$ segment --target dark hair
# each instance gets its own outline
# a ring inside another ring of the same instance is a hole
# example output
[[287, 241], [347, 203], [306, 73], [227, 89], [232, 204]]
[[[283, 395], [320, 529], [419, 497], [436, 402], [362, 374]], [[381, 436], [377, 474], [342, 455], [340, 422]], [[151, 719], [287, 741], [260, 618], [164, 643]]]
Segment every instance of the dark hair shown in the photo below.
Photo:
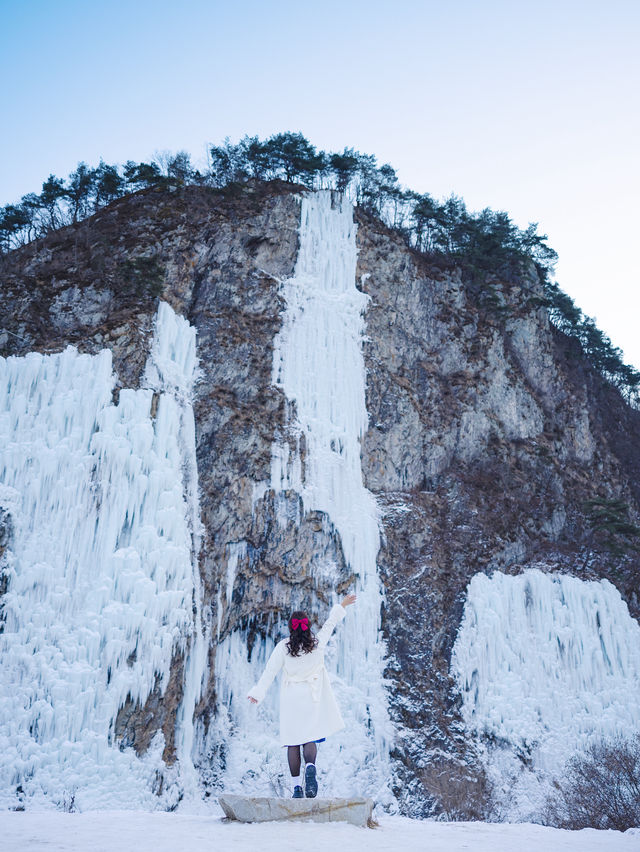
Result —
[[292, 625], [292, 619], [307, 619], [310, 623], [310, 620], [304, 611], [294, 611], [291, 616], [288, 623], [290, 632], [290, 637], [286, 645], [288, 652], [293, 656], [298, 656], [302, 653], [308, 653], [315, 649], [318, 645], [318, 640], [312, 632], [310, 626], [305, 630], [299, 625], [295, 630]]

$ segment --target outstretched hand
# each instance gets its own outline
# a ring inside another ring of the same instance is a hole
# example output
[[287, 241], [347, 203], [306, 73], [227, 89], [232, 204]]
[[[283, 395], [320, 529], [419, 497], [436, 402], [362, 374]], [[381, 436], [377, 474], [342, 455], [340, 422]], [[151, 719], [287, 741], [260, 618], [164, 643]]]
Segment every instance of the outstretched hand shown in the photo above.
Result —
[[354, 603], [356, 599], [356, 595], [355, 594], [351, 594], [349, 595], [348, 595], [343, 599], [341, 603], [344, 608]]

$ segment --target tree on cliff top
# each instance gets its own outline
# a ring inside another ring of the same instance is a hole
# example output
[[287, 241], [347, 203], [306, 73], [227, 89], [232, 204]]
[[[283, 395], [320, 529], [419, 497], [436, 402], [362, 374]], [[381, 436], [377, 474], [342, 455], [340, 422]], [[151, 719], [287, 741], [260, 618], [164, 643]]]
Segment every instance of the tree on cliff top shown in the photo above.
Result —
[[533, 222], [523, 231], [513, 223], [507, 213], [486, 208], [479, 213], [469, 213], [462, 198], [454, 195], [440, 202], [427, 195], [402, 187], [391, 164], [377, 165], [376, 157], [345, 147], [342, 153], [318, 151], [300, 132], [282, 132], [263, 140], [245, 135], [236, 145], [226, 137], [222, 145], [209, 147], [209, 169], [203, 174], [193, 168], [186, 152], [159, 155], [149, 163], [126, 162], [123, 167], [102, 163], [94, 170], [81, 162], [66, 182], [50, 174], [40, 194], [26, 194], [19, 203], [0, 208], [0, 252], [6, 252], [63, 225], [79, 221], [124, 194], [157, 187], [204, 184], [218, 189], [252, 179], [265, 180], [280, 179], [290, 183], [299, 182], [309, 189], [331, 187], [351, 195], [357, 205], [395, 229], [411, 247], [437, 261], [442, 258], [459, 266], [479, 296], [478, 304], [492, 312], [499, 321], [508, 309], [496, 294], [495, 279], [516, 283], [526, 291], [531, 269], [536, 270], [545, 293], [529, 295], [527, 304], [547, 307], [551, 322], [566, 334], [578, 339], [587, 358], [601, 374], [619, 388], [629, 403], [637, 404], [640, 387], [640, 373], [622, 361], [622, 353], [550, 278], [558, 257]]

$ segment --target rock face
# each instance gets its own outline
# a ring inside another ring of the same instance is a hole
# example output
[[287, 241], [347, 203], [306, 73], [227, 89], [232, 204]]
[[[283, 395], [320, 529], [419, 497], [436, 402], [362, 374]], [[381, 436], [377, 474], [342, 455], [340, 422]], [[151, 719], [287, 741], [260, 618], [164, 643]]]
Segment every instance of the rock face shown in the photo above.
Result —
[[341, 799], [318, 798], [314, 799], [294, 799], [257, 797], [253, 798], [227, 794], [217, 797], [227, 818], [244, 822], [283, 821], [326, 822], [345, 821], [357, 826], [372, 827], [373, 800], [365, 798]]
[[[637, 561], [632, 549], [614, 549], [610, 538], [594, 530], [587, 500], [621, 498], [632, 522], [638, 520], [640, 500], [640, 416], [586, 362], [577, 344], [550, 326], [536, 276], [525, 276], [517, 285], [495, 280], [492, 303], [456, 269], [439, 268], [406, 246], [395, 232], [358, 210], [358, 286], [370, 296], [365, 351], [369, 428], [361, 443], [364, 483], [382, 506], [384, 539], [377, 563], [384, 584], [383, 631], [387, 644], [390, 711], [398, 734], [394, 749], [394, 790], [405, 814], [426, 815], [442, 807], [442, 794], [432, 768], [442, 763], [458, 788], [480, 790], [467, 815], [482, 814], [482, 773], [462, 732], [459, 704], [448, 669], [468, 583], [477, 571], [519, 573], [529, 567], [608, 579], [618, 587], [635, 618], [639, 613]], [[66, 228], [1, 258], [0, 355], [58, 351], [70, 344], [90, 353], [111, 347], [119, 386], [136, 387], [149, 350], [154, 311], [159, 296], [196, 326], [201, 372], [194, 403], [202, 518], [206, 532], [200, 559], [206, 607], [215, 626], [208, 659], [212, 671], [217, 643], [242, 623], [254, 638], [263, 634], [284, 600], [308, 607], [313, 595], [327, 599], [331, 590], [315, 587], [313, 565], [327, 559], [339, 567], [333, 589], [347, 589], [351, 580], [338, 535], [320, 512], [305, 515], [298, 526], [277, 524], [272, 492], [254, 486], [268, 481], [273, 434], [286, 431], [286, 401], [271, 379], [273, 340], [281, 325], [280, 281], [292, 274], [297, 254], [301, 188], [273, 181], [219, 191], [198, 187], [144, 191], [120, 200], [79, 225]], [[143, 752], [155, 730], [163, 729], [167, 743], [179, 700], [182, 657], [176, 657], [171, 689], [164, 696], [154, 693], [144, 707], [122, 707], [116, 728], [119, 738]], [[217, 707], [213, 677], [195, 712], [206, 730]], [[287, 511], [293, 519], [300, 511], [300, 499], [293, 493]]]
[[440, 763], [458, 782], [468, 800], [468, 747], [462, 737], [449, 673], [451, 654], [469, 580], [477, 571], [517, 573], [531, 566], [577, 574], [584, 579], [605, 576], [621, 590], [633, 615], [638, 616], [637, 559], [614, 557], [602, 541], [594, 541], [584, 503], [593, 497], [622, 497], [637, 520], [640, 478], [629, 448], [639, 445], [640, 412], [630, 409], [615, 390], [590, 368], [572, 341], [550, 326], [546, 311], [531, 298], [542, 294], [533, 275], [518, 286], [495, 282], [503, 308], [499, 319], [454, 272], [437, 272], [406, 248], [397, 237], [361, 214], [359, 272], [373, 301], [367, 315], [367, 346], [369, 430], [363, 442], [363, 469], [367, 486], [378, 495], [383, 507], [386, 542], [378, 559], [388, 594], [383, 623], [389, 642], [389, 676], [394, 682], [392, 712], [401, 734], [398, 756], [399, 794], [413, 813], [423, 813], [421, 784], [435, 793], [437, 786], [426, 767]]

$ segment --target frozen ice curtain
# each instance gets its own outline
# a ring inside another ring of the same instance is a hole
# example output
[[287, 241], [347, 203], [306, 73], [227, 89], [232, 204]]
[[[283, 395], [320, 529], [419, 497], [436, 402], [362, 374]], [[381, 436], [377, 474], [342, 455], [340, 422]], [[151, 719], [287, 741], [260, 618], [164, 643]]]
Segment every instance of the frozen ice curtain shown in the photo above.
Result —
[[[330, 644], [336, 649], [327, 659], [347, 729], [320, 746], [326, 788], [336, 795], [373, 794], [378, 801], [391, 802], [389, 749], [392, 735], [383, 683], [384, 645], [380, 635], [382, 590], [375, 563], [381, 539], [376, 500], [363, 484], [359, 444], [369, 422], [365, 402], [365, 368], [362, 348], [368, 297], [356, 287], [356, 228], [351, 201], [330, 189], [304, 195], [301, 200], [299, 251], [293, 276], [282, 283], [281, 293], [285, 303], [281, 329], [274, 341], [272, 381], [295, 405], [296, 417], [286, 424], [289, 441], [277, 435], [272, 446], [271, 480], [255, 490], [262, 495], [267, 487], [273, 491], [279, 523], [288, 524], [285, 491], [300, 494], [305, 511], [322, 510], [339, 535], [347, 564], [356, 576], [357, 603]], [[225, 789], [241, 791], [248, 775], [256, 792], [269, 793], [268, 779], [253, 778], [257, 755], [268, 751], [275, 767], [282, 759], [277, 750], [277, 690], [273, 689], [257, 714], [245, 705], [246, 684], [255, 683], [275, 643], [270, 638], [255, 648], [248, 662], [246, 637], [238, 630], [223, 641], [216, 654], [216, 681], [220, 697], [220, 731], [226, 742]], [[331, 576], [316, 577], [319, 586], [331, 590]], [[297, 436], [298, 450], [291, 450], [291, 436]], [[305, 445], [304, 463], [299, 448], [303, 436]], [[318, 597], [318, 611], [327, 609]]]
[[[69, 347], [59, 354], [0, 358], [0, 495], [0, 503], [11, 511], [14, 533], [10, 544], [8, 589], [4, 599], [4, 629], [0, 637], [0, 798], [13, 803], [18, 785], [30, 796], [75, 797], [78, 807], [158, 806], [156, 772], [164, 774], [165, 801], [176, 795], [177, 781], [162, 763], [163, 735], [158, 732], [147, 754], [140, 760], [132, 748], [119, 749], [114, 737], [115, 717], [128, 698], [143, 705], [155, 686], [166, 689], [173, 655], [188, 651], [184, 705], [176, 743], [182, 768], [188, 771], [193, 734], [191, 718], [204, 676], [202, 625], [194, 623], [193, 604], [199, 605], [200, 592], [196, 558], [200, 536], [194, 428], [191, 395], [196, 368], [195, 330], [163, 302], [156, 317], [154, 342], [140, 390], [121, 389], [117, 405], [111, 401], [115, 384], [110, 349], [90, 356]], [[157, 395], [157, 408], [152, 415], [154, 391]]]

